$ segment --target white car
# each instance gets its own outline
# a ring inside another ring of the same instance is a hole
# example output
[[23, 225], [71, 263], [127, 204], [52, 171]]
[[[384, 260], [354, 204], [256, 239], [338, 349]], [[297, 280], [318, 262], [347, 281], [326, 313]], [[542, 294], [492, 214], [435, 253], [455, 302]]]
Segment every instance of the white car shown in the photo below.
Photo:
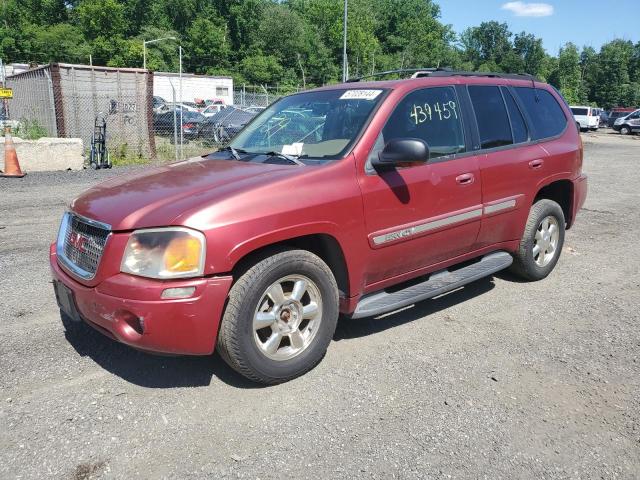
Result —
[[572, 112], [577, 126], [579, 126], [580, 130], [590, 130], [594, 131], [599, 128], [600, 116], [600, 109], [588, 106], [569, 106]]

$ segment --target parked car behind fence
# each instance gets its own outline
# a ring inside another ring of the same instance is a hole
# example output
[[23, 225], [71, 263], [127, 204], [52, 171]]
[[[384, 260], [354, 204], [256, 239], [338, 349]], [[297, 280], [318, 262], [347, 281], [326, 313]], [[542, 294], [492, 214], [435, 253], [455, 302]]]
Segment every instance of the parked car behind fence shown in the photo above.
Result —
[[199, 136], [206, 144], [224, 144], [233, 138], [256, 114], [233, 107], [227, 107], [207, 118], [202, 125]]
[[[174, 135], [180, 136], [180, 129], [174, 129], [174, 121], [177, 122], [176, 125], [180, 125], [180, 110], [176, 109], [174, 118], [174, 110], [170, 110], [159, 114], [154, 114], [154, 119], [153, 123], [154, 129], [154, 134], [162, 136], [169, 136], [171, 143], [175, 140]], [[182, 110], [182, 138], [188, 140], [197, 138], [201, 127], [206, 118], [200, 113]]]

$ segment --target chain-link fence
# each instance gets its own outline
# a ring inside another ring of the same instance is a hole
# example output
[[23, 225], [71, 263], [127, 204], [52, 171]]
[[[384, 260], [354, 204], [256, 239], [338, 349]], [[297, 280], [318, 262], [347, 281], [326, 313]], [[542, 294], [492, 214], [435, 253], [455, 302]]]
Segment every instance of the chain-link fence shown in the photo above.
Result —
[[7, 120], [11, 120], [10, 124], [16, 129], [15, 135], [30, 137], [46, 136], [53, 137], [58, 137], [52, 81], [50, 71], [46, 69], [37, 69], [22, 73], [19, 77], [9, 77], [6, 82], [6, 86], [13, 89], [13, 98], [4, 102], [7, 111], [3, 113]]
[[63, 64], [51, 64], [6, 78], [6, 85], [13, 89], [14, 98], [9, 101], [7, 116], [17, 127], [16, 135], [26, 138], [38, 138], [44, 136], [82, 138], [88, 163], [99, 126], [106, 119], [106, 145], [112, 161], [117, 164], [152, 160], [167, 161], [205, 154], [228, 143], [252, 118], [281, 97], [299, 90], [275, 87], [239, 85], [225, 98], [214, 101], [176, 101], [179, 77], [171, 78], [172, 93], [169, 98], [153, 97], [153, 74], [143, 69], [123, 69]]
[[300, 91], [300, 87], [286, 88], [263, 86], [258, 86], [242, 85], [234, 90], [234, 105], [244, 109], [253, 109], [264, 108], [277, 100], [283, 96]]

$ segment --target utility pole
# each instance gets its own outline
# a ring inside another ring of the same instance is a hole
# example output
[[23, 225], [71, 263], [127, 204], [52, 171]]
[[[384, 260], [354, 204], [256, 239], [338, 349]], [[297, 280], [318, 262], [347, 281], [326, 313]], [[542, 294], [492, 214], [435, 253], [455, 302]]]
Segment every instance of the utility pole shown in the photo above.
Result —
[[343, 30], [343, 73], [342, 78], [343, 82], [346, 82], [348, 75], [347, 47], [347, 22], [348, 4], [348, 0], [344, 0], [344, 7]]
[[180, 160], [184, 159], [183, 154], [183, 103], [182, 105], [183, 100], [182, 95], [183, 95], [182, 88], [182, 48], [179, 44], [179, 90], [180, 112]]

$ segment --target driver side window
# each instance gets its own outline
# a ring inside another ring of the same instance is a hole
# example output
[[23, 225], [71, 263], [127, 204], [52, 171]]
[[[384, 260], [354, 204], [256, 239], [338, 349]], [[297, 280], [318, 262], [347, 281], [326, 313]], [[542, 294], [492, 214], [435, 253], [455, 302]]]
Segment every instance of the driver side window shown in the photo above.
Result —
[[460, 108], [457, 101], [457, 96], [453, 87], [432, 87], [413, 91], [400, 101], [391, 115], [381, 133], [382, 139], [377, 140], [374, 151], [383, 146], [391, 140], [401, 138], [417, 138], [423, 140], [429, 145], [430, 153], [430, 159], [465, 152], [465, 145]]

